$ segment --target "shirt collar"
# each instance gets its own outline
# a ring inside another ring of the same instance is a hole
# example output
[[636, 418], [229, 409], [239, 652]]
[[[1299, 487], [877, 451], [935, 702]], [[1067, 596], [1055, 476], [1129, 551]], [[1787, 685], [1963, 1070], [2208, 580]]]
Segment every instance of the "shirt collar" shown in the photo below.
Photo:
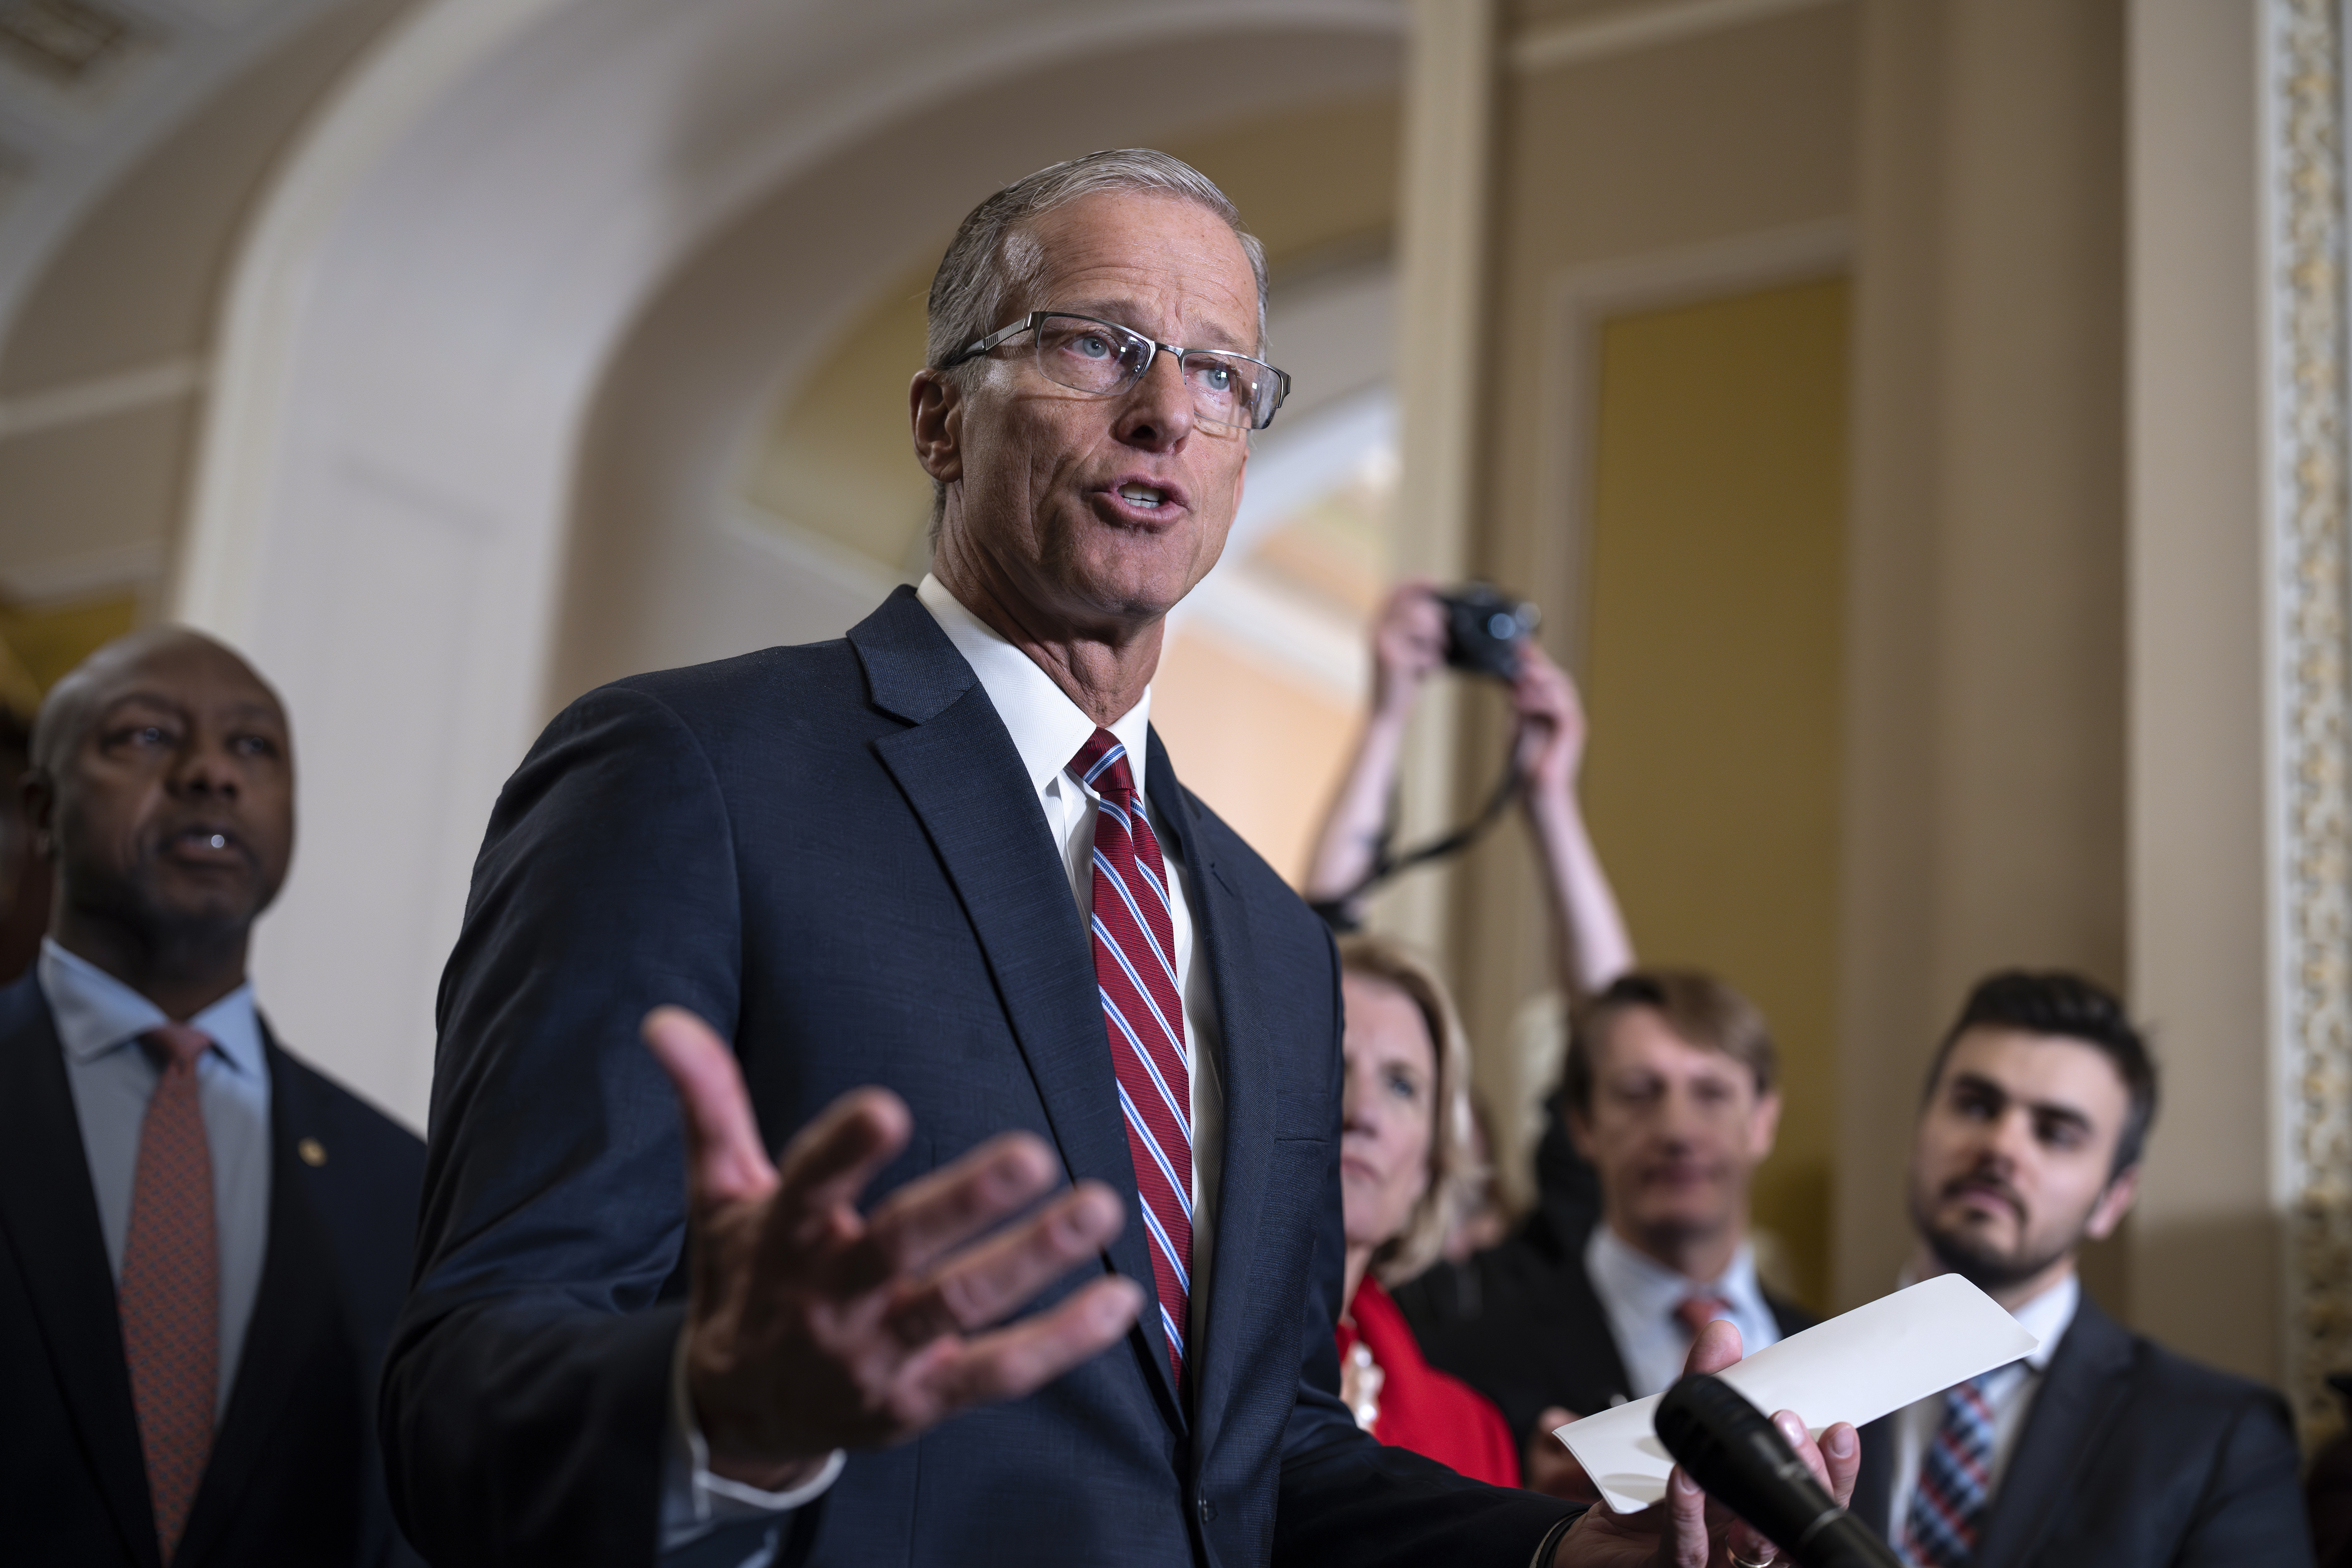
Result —
[[[916, 593], [973, 670], [1007, 730], [1036, 791], [1042, 795], [1092, 736], [1097, 723], [1027, 655], [971, 612], [933, 574], [926, 574]], [[1145, 795], [1150, 695], [1150, 687], [1129, 712], [1107, 726], [1125, 748], [1138, 794]]]
[[2018, 1323], [2039, 1339], [2038, 1347], [2024, 1359], [2037, 1372], [2044, 1371], [2077, 1310], [2082, 1291], [2078, 1276], [2070, 1270], [2062, 1279], [2016, 1309], [2011, 1314]]
[[[171, 1021], [158, 1005], [128, 984], [45, 936], [37, 967], [37, 982], [50, 1007], [61, 1044], [71, 1060], [83, 1064], [128, 1045], [151, 1029]], [[267, 1063], [251, 984], [247, 983], [186, 1021], [213, 1039], [218, 1054], [239, 1072], [266, 1076]]]
[[1743, 1238], [1725, 1273], [1714, 1281], [1697, 1281], [1644, 1254], [1622, 1238], [1605, 1220], [1595, 1226], [1587, 1252], [1588, 1268], [1605, 1279], [1620, 1298], [1633, 1303], [1644, 1317], [1669, 1317], [1685, 1299], [1708, 1293], [1721, 1298], [1738, 1310], [1760, 1313], [1764, 1310], [1755, 1272], [1752, 1244]]

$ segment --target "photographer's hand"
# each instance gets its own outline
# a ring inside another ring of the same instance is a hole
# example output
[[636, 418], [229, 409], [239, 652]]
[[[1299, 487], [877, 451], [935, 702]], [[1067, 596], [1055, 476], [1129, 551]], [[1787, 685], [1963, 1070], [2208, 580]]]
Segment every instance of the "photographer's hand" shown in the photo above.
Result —
[[1421, 683], [1444, 665], [1447, 636], [1444, 610], [1436, 597], [1436, 585], [1427, 579], [1404, 580], [1392, 591], [1373, 628], [1373, 722], [1402, 725], [1408, 719]]
[[1446, 641], [1445, 618], [1431, 582], [1413, 578], [1394, 588], [1372, 630], [1372, 704], [1349, 767], [1318, 834], [1304, 891], [1309, 901], [1335, 900], [1359, 886], [1370, 872], [1396, 780], [1405, 732], [1420, 687], [1444, 662]]
[[1594, 994], [1636, 963], [1628, 929], [1582, 818], [1577, 790], [1587, 734], [1586, 718], [1577, 689], [1569, 676], [1534, 641], [1520, 642], [1520, 669], [1510, 691], [1519, 722], [1516, 753], [1525, 785], [1524, 806], [1541, 851], [1559, 934], [1559, 966], [1562, 984], [1571, 997]]

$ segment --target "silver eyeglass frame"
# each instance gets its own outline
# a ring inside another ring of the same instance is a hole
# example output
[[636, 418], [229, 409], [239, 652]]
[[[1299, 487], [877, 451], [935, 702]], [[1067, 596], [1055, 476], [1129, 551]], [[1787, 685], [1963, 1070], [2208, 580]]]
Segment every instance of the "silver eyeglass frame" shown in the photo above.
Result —
[[1090, 322], [1149, 343], [1153, 354], [1120, 386], [1096, 394], [1076, 386], [1066, 389], [1095, 396], [1118, 396], [1140, 382], [1162, 353], [1176, 356], [1181, 373], [1185, 356], [1194, 353], [1240, 360], [1258, 365], [1276, 379], [1277, 391], [1264, 420], [1244, 426], [1225, 426], [1229, 428], [1260, 430], [1267, 427], [1286, 399], [1293, 383], [1289, 374], [1255, 356], [1223, 349], [1190, 349], [1158, 341], [1125, 324], [1069, 310], [1049, 309], [1034, 310], [1017, 321], [973, 341], [936, 368], [948, 370], [986, 354], [1023, 331], [1033, 331], [1051, 317]]

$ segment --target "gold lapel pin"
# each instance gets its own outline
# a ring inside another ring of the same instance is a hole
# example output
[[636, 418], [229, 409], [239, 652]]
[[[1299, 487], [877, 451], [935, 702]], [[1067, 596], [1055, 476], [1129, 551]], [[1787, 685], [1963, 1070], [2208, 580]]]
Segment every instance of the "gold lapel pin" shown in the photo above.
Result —
[[305, 1163], [313, 1167], [322, 1167], [327, 1160], [327, 1153], [322, 1144], [314, 1137], [304, 1137], [298, 1142], [297, 1152]]

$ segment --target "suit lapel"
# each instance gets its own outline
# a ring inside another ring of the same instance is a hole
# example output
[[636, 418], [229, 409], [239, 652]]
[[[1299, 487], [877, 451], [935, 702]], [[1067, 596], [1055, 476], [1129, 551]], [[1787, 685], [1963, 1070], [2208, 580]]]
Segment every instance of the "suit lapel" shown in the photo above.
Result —
[[2026, 1563], [2048, 1532], [2063, 1502], [2076, 1490], [2079, 1477], [2129, 1392], [2130, 1339], [2084, 1294], [2047, 1368], [1992, 1501], [1976, 1560], [1990, 1568]]
[[[1576, 1381], [1579, 1370], [1599, 1377], [1592, 1392], [1601, 1397], [1616, 1396], [1630, 1398], [1632, 1387], [1611, 1316], [1590, 1274], [1580, 1243], [1558, 1276], [1560, 1286], [1559, 1309], [1556, 1316], [1558, 1330], [1549, 1342], [1568, 1381]], [[1595, 1414], [1593, 1409], [1580, 1409], [1579, 1415]]]
[[174, 1557], [174, 1568], [200, 1564], [225, 1536], [272, 1437], [283, 1430], [304, 1369], [318, 1364], [312, 1347], [324, 1326], [333, 1321], [334, 1305], [324, 1250], [294, 1166], [293, 1127], [305, 1124], [300, 1106], [289, 1104], [289, 1094], [299, 1094], [281, 1050], [264, 1034], [270, 1083], [270, 1188], [268, 1234], [262, 1275], [236, 1377], [180, 1548]]
[[[902, 588], [848, 635], [864, 665], [875, 702], [913, 726], [876, 741], [874, 749], [919, 818], [954, 886], [979, 942], [1070, 1177], [1101, 1180], [1130, 1204], [1129, 1220], [1107, 1250], [1113, 1268], [1152, 1291], [1154, 1285], [1143, 1226], [1132, 1211], [1137, 1189], [1086, 935], [1061, 859], [1012, 739], [971, 668], [910, 590]], [[1184, 1422], [1157, 1314], [1147, 1311], [1138, 1320], [1148, 1363], [1172, 1420]]]
[[1895, 1454], [1895, 1423], [1902, 1417], [1901, 1410], [1860, 1427], [1860, 1467], [1849, 1510], [1883, 1539], [1887, 1538]]
[[[1231, 1371], [1241, 1360], [1238, 1342], [1249, 1321], [1251, 1280], [1246, 1260], [1253, 1255], [1275, 1136], [1273, 1088], [1262, 1079], [1265, 1068], [1255, 1028], [1262, 1011], [1250, 971], [1235, 956], [1252, 950], [1247, 907], [1224, 882], [1155, 730], [1149, 738], [1148, 792], [1156, 815], [1169, 826], [1185, 870], [1185, 893], [1194, 929], [1193, 963], [1208, 962], [1216, 1014], [1217, 1061], [1223, 1104], [1223, 1134], [1206, 1330], [1194, 1369], [1202, 1419], [1231, 1405]], [[1215, 1433], [1203, 1428], [1202, 1450], [1213, 1446]]]
[[77, 1435], [132, 1559], [154, 1568], [159, 1553], [120, 1328], [116, 1294], [59, 1041], [47, 1004], [30, 976], [0, 994], [0, 1228], [15, 1258], [72, 1415]]

